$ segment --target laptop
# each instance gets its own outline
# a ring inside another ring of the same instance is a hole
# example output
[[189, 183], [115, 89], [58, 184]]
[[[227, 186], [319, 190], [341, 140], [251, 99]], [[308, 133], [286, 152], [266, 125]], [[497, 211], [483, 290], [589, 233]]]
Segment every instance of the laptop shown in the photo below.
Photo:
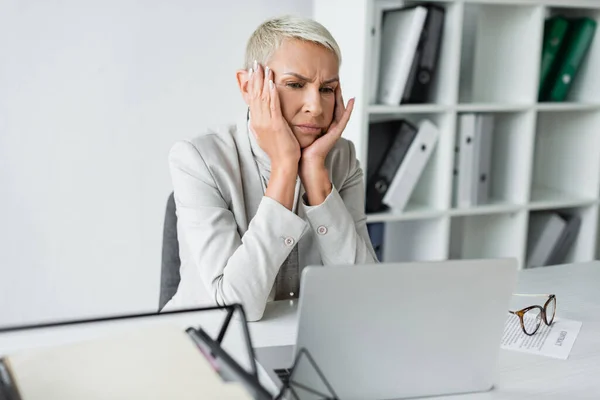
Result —
[[345, 399], [393, 399], [490, 391], [494, 384], [501, 340], [512, 293], [516, 285], [517, 263], [516, 259], [479, 259], [331, 266], [308, 266], [302, 271], [301, 294], [298, 305], [297, 344], [291, 348], [280, 348], [282, 359], [297, 360], [295, 368], [276, 368], [280, 380], [289, 381], [298, 399], [334, 398]]

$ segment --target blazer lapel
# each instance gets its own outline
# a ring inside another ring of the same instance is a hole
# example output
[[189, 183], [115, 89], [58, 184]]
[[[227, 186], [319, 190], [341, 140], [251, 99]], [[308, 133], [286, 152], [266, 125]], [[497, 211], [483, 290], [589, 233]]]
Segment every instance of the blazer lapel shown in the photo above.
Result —
[[261, 180], [259, 172], [251, 148], [247, 123], [247, 117], [245, 116], [238, 121], [235, 129], [234, 138], [238, 151], [238, 155], [242, 182], [241, 183], [246, 215], [245, 226], [242, 227], [244, 233], [247, 229], [250, 222], [255, 215], [263, 196]]

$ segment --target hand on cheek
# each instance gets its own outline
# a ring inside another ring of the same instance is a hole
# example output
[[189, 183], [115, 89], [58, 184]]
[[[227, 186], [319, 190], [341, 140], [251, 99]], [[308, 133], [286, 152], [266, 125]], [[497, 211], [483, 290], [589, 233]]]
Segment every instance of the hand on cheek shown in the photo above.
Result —
[[341, 88], [339, 84], [335, 90], [335, 105], [333, 119], [326, 133], [320, 137], [313, 143], [302, 151], [301, 163], [316, 163], [314, 164], [324, 163], [325, 159], [330, 151], [341, 136], [350, 118], [355, 102], [354, 98], [350, 99], [347, 106], [344, 106], [344, 101], [341, 92]]
[[255, 133], [260, 147], [267, 153], [273, 165], [298, 164], [301, 156], [300, 146], [289, 125], [283, 117], [278, 91], [274, 83], [273, 73], [268, 67], [264, 68], [259, 64], [255, 62], [254, 67], [249, 70], [248, 93], [248, 100], [250, 111], [250, 126]]
[[325, 159], [338, 140], [341, 136], [349, 120], [355, 102], [354, 98], [349, 100], [348, 105], [344, 107], [344, 103], [339, 84], [335, 91], [336, 99], [336, 103], [333, 120], [326, 133], [319, 138], [309, 146], [303, 149], [300, 163], [299, 174], [305, 188], [310, 205], [315, 205], [320, 204], [324, 201], [331, 191], [332, 186], [330, 181], [328, 172], [325, 166]]

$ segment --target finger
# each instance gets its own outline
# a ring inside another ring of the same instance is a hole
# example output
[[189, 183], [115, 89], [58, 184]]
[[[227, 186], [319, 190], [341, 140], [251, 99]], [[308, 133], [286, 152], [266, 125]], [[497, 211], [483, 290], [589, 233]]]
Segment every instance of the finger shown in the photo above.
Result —
[[252, 98], [253, 97], [254, 89], [254, 78], [253, 80], [254, 71], [252, 67], [251, 66], [248, 70], [248, 74], [247, 91], [248, 95]]
[[271, 116], [274, 117], [281, 117], [281, 107], [277, 89], [276, 88], [273, 79], [269, 79], [269, 89], [271, 93], [270, 96], [270, 106]]
[[335, 111], [334, 120], [339, 121], [342, 117], [343, 116], [345, 111], [344, 102], [341, 89], [341, 85], [339, 83], [335, 91], [336, 101]]
[[354, 108], [355, 98], [351, 98], [353, 99], [350, 99], [346, 108], [336, 127], [340, 132], [340, 134], [342, 133], [345, 128], [350, 118], [353, 108]]
[[253, 66], [249, 68], [248, 87], [249, 102], [250, 116], [252, 125], [253, 125], [259, 122], [261, 117], [261, 112], [259, 108], [257, 108], [256, 71], [253, 64]]
[[254, 66], [253, 78], [254, 80], [254, 94], [253, 92], [254, 98], [255, 98], [259, 99], [262, 93], [263, 79], [264, 78], [263, 73], [262, 66], [255, 61]]
[[268, 104], [266, 108], [265, 108], [263, 96], [264, 76], [264, 70], [260, 64], [255, 61], [253, 68], [254, 72], [253, 73], [253, 105], [254, 113], [256, 121], [259, 125], [265, 123], [265, 118], [269, 118]]
[[268, 116], [272, 116], [271, 109], [271, 92], [269, 83], [271, 79], [271, 72], [267, 65], [264, 69], [264, 77], [262, 85], [261, 104], [261, 108], [263, 109], [264, 115]]
[[270, 94], [269, 81], [271, 78], [270, 74], [272, 73], [267, 65], [264, 70], [264, 75], [262, 91], [263, 95], [269, 97], [270, 99]]
[[335, 144], [341, 136], [343, 129], [339, 129], [341, 124], [334, 122], [328, 131], [324, 135], [317, 139], [317, 142], [319, 142], [326, 148], [331, 149]]
[[329, 132], [334, 136], [337, 137], [341, 136], [350, 118], [352, 111], [354, 107], [355, 99], [353, 98], [348, 102], [348, 106], [346, 107], [344, 112], [340, 119], [335, 121], [331, 128]]

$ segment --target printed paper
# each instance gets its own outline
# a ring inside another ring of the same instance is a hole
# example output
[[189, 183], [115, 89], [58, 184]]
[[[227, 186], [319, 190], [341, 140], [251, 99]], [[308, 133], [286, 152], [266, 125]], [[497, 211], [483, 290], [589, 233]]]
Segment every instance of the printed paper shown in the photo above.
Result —
[[[510, 313], [505, 325], [501, 348], [506, 349], [556, 358], [566, 360], [568, 357], [581, 328], [582, 322], [564, 319], [555, 318], [553, 324], [549, 327], [542, 321], [540, 328], [533, 336], [529, 336], [524, 333], [521, 327], [519, 317], [511, 314]], [[533, 323], [534, 319], [525, 316], [525, 324]]]

